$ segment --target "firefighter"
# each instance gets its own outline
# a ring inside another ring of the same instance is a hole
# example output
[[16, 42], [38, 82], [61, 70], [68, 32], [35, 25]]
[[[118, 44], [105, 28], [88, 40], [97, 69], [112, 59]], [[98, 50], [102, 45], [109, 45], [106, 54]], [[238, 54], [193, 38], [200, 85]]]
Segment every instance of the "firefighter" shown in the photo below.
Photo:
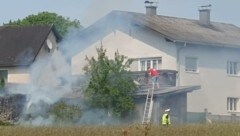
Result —
[[162, 116], [161, 121], [162, 119], [162, 124], [163, 126], [167, 126], [171, 124], [170, 117], [170, 109], [166, 109], [163, 115]]
[[152, 77], [152, 81], [153, 89], [156, 84], [158, 89], [160, 88], [159, 85], [159, 76], [158, 78], [159, 74], [158, 71], [156, 69], [148, 67], [148, 71], [147, 69], [148, 74]]

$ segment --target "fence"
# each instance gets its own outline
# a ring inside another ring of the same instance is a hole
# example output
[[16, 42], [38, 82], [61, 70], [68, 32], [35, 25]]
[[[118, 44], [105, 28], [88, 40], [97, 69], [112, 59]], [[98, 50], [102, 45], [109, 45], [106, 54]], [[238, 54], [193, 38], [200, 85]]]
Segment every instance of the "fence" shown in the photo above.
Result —
[[214, 115], [207, 111], [209, 110], [205, 109], [204, 112], [188, 112], [187, 115], [187, 123], [240, 123], [240, 116], [235, 115], [237, 114], [223, 115]]

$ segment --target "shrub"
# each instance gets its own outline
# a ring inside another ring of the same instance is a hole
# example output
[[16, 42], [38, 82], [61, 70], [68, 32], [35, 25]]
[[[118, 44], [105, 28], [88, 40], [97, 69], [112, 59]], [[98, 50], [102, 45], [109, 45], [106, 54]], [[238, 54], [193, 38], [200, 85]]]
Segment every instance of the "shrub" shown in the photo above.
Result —
[[70, 123], [75, 121], [79, 119], [81, 116], [81, 111], [79, 106], [75, 105], [69, 105], [62, 101], [61, 101], [59, 102], [58, 102], [51, 106], [50, 110], [49, 111], [50, 114], [54, 116], [56, 122], [62, 122], [60, 121], [66, 122], [70, 122]]

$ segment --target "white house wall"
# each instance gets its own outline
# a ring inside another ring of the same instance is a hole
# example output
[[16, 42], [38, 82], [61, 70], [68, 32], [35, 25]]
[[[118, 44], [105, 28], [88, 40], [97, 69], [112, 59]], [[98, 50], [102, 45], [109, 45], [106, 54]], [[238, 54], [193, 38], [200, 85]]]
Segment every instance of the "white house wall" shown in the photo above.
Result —
[[[145, 27], [132, 27], [131, 29], [132, 37], [138, 39], [139, 39], [144, 43], [157, 49], [161, 52], [162, 60], [162, 64], [161, 69], [177, 70], [177, 66], [176, 57], [177, 56], [176, 52], [176, 48], [175, 43], [171, 42], [168, 42], [163, 38], [164, 36], [153, 30], [149, 29]], [[151, 55], [151, 52], [148, 52], [149, 55]]]
[[[110, 59], [114, 58], [114, 53], [118, 50], [121, 55], [125, 55], [129, 58], [135, 59], [142, 58], [146, 58], [161, 57], [162, 59], [162, 68], [165, 69], [176, 69], [176, 59], [174, 55], [173, 55], [176, 51], [174, 46], [167, 46], [165, 41], [163, 38], [154, 36], [154, 33], [151, 31], [148, 32], [138, 29], [138, 31], [133, 29], [131, 33], [131, 34], [125, 32], [125, 33], [119, 30], [115, 30], [115, 31], [106, 36], [101, 40], [96, 41], [95, 43], [84, 50], [80, 52], [72, 58], [72, 74], [75, 75], [83, 74], [83, 68], [87, 63], [85, 59], [85, 56], [92, 57], [92, 56], [97, 57], [96, 48], [97, 47], [103, 46], [103, 48], [107, 50], [107, 55]], [[131, 67], [132, 72], [133, 71], [138, 71], [138, 65], [135, 61]], [[170, 54], [166, 53], [167, 52], [171, 52]], [[150, 46], [150, 45], [154, 45], [155, 46]], [[167, 51], [165, 52], [165, 50], [169, 50]], [[141, 40], [138, 39], [141, 38]]]
[[8, 70], [8, 77], [7, 82], [10, 83], [18, 83], [22, 84], [24, 83], [28, 83], [30, 78], [28, 70], [28, 68], [24, 67], [17, 67], [19, 68], [13, 67], [5, 67], [7, 68], [2, 67], [1, 70]]
[[[69, 71], [71, 70], [63, 56], [59, 50], [57, 50], [57, 45], [56, 38], [52, 32], [51, 32], [41, 49], [34, 63], [32, 64], [30, 74], [31, 72], [31, 80], [34, 84], [35, 83], [42, 85], [54, 86], [61, 85], [61, 81], [60, 78], [67, 78], [64, 80], [68, 80], [68, 77], [71, 72]], [[53, 48], [52, 49], [49, 53], [47, 50], [47, 40], [50, 40], [52, 43]]]
[[40, 58], [40, 60], [45, 57], [50, 55], [47, 51], [47, 42], [46, 41], [49, 40], [51, 41], [53, 47], [51, 52], [53, 52], [57, 49], [57, 45], [56, 38], [52, 31], [51, 31], [47, 38], [45, 42], [44, 43], [44, 44], [40, 50], [35, 60], [37, 62]]
[[[203, 112], [206, 107], [211, 113], [216, 114], [228, 115], [231, 114], [227, 112], [227, 97], [240, 97], [239, 90], [240, 86], [239, 81], [240, 83], [240, 78], [236, 76], [231, 76], [227, 75], [227, 61], [229, 60], [240, 61], [240, 49], [221, 48], [202, 46], [188, 46], [188, 45], [180, 51], [180, 64], [181, 62], [180, 71], [180, 85], [201, 85], [201, 90], [196, 91], [193, 93], [188, 93], [188, 111], [199, 112]], [[195, 57], [198, 59], [198, 63], [199, 73], [185, 72], [185, 57]]]

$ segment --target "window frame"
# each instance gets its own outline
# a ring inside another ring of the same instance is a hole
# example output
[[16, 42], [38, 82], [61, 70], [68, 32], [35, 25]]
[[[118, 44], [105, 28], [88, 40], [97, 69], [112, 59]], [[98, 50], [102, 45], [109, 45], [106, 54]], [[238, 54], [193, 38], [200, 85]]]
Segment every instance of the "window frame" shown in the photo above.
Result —
[[226, 69], [227, 75], [232, 76], [240, 76], [240, 62], [238, 61], [232, 61], [228, 60], [227, 63]]
[[3, 73], [1, 71], [6, 71], [7, 72], [5, 77], [4, 75], [5, 82], [6, 81], [8, 81], [8, 78], [9, 70], [5, 69], [0, 69], [0, 74]]
[[240, 112], [240, 99], [236, 97], [227, 97], [227, 111], [230, 112]]
[[[138, 60], [139, 64], [138, 70], [141, 71], [147, 71], [147, 67], [153, 67], [153, 65], [155, 64], [153, 64], [155, 60], [156, 65], [155, 63], [156, 68], [155, 66], [154, 68], [157, 70], [160, 70], [162, 66], [162, 58], [161, 57], [157, 57], [155, 58], [141, 58]], [[144, 62], [144, 66], [142, 65]]]
[[[4, 85], [5, 87], [8, 82], [8, 80], [9, 70], [5, 69], [0, 69], [0, 73], [2, 76], [1, 72], [2, 74], [2, 71], [6, 71], [6, 74], [3, 74], [4, 80]], [[0, 89], [1, 89], [1, 88], [0, 87]]]
[[[199, 73], [199, 61], [198, 57], [196, 57], [186, 56], [185, 59], [185, 72], [192, 73]], [[196, 60], [195, 64], [196, 62], [196, 69], [195, 70], [193, 69], [187, 68], [187, 59], [192, 59]]]

